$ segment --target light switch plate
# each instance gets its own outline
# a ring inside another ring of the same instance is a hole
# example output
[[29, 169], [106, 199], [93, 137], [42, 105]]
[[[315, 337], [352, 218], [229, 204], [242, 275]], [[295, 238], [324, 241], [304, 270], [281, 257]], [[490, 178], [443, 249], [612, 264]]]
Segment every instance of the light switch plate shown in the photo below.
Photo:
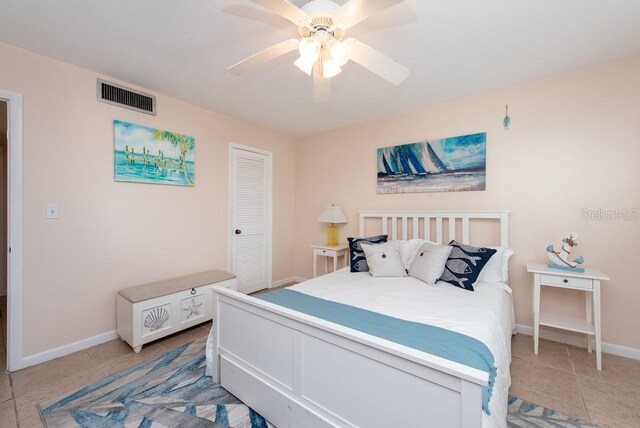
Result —
[[53, 203], [48, 203], [46, 206], [46, 219], [58, 219], [59, 217], [59, 209], [57, 204]]

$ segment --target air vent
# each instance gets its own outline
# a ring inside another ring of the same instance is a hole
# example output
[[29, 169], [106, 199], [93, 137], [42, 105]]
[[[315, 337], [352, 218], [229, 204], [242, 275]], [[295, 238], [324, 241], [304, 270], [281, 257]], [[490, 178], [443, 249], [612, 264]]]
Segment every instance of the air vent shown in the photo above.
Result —
[[156, 115], [156, 100], [154, 96], [100, 79], [97, 79], [97, 99], [102, 102], [118, 106], [140, 112], [152, 115]]

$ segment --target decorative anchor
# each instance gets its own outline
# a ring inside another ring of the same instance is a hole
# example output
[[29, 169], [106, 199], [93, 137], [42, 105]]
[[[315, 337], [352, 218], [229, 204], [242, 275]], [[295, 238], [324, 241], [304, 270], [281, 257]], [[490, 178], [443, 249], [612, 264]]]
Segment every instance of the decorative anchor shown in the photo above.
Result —
[[584, 258], [581, 256], [571, 261], [569, 259], [570, 253], [573, 247], [578, 245], [578, 234], [572, 231], [566, 238], [562, 239], [563, 245], [560, 251], [554, 251], [553, 245], [549, 245], [546, 249], [548, 258], [552, 263], [547, 266], [552, 268], [578, 272], [584, 272], [584, 268], [578, 268], [577, 266], [584, 263]]

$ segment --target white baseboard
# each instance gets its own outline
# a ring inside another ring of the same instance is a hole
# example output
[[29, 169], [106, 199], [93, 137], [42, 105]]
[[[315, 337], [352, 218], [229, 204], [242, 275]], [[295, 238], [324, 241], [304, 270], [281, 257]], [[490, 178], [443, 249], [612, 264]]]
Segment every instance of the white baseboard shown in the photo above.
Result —
[[272, 281], [272, 287], [270, 288], [274, 288], [279, 287], [292, 282], [296, 282], [299, 283], [307, 280], [306, 278], [298, 277], [293, 276], [295, 277], [291, 277], [276, 281]]
[[[587, 348], [586, 338], [562, 333], [560, 332], [540, 329], [540, 337], [546, 339], [571, 345], [583, 348]], [[640, 349], [633, 348], [620, 345], [602, 342], [602, 352], [633, 359], [640, 360]], [[533, 336], [533, 328], [525, 325], [517, 324], [516, 329], [517, 332], [525, 335]]]
[[[119, 338], [116, 330], [113, 330], [88, 338], [36, 354], [28, 356], [23, 358], [21, 368], [24, 368], [35, 365], [57, 358], [113, 340]], [[278, 287], [293, 282], [302, 282], [308, 279], [295, 276], [272, 282], [272, 288]]]
[[119, 338], [116, 330], [114, 330], [91, 337], [36, 354], [25, 357], [22, 360], [22, 368], [24, 368], [38, 364], [76, 352]]

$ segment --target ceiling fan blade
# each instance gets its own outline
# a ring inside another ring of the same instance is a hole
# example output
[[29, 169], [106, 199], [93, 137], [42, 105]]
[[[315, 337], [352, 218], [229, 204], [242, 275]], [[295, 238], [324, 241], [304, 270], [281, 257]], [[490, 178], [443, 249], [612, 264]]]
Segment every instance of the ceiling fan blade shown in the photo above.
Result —
[[340, 8], [336, 14], [336, 17], [342, 28], [347, 29], [355, 25], [371, 16], [396, 4], [400, 3], [405, 0], [350, 0]]
[[309, 15], [296, 6], [285, 0], [250, 0], [277, 14], [282, 16], [297, 25], [303, 25], [310, 19]]
[[298, 49], [299, 43], [299, 39], [290, 39], [274, 45], [259, 52], [229, 67], [227, 70], [236, 75], [241, 75], [270, 61], [278, 57], [295, 50]]
[[384, 79], [397, 86], [403, 83], [411, 72], [408, 68], [398, 63], [389, 57], [366, 44], [352, 38], [343, 41], [351, 46], [352, 51], [350, 59], [373, 72]]
[[321, 67], [320, 61], [317, 61], [315, 65], [314, 64], [313, 75], [314, 91], [315, 101], [319, 103], [323, 103], [328, 101], [330, 97], [331, 89], [331, 79], [323, 77]]

